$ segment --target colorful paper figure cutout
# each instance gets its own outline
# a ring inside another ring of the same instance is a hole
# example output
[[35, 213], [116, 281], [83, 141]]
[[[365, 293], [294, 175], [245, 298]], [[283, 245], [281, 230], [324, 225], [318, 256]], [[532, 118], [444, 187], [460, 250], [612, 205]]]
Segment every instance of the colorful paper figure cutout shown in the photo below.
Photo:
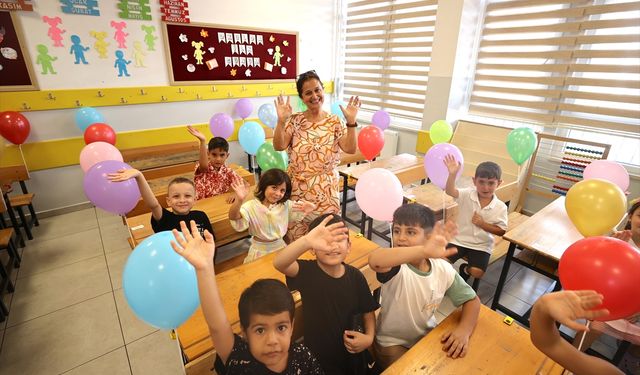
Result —
[[6, 32], [4, 27], [2, 26], [0, 26], [0, 42], [1, 44], [4, 38], [4, 36]]
[[134, 66], [137, 67], [145, 67], [144, 62], [144, 56], [146, 56], [143, 49], [142, 43], [139, 41], [134, 41], [133, 46], [134, 46], [133, 50], [132, 55], [134, 62]]
[[207, 67], [209, 70], [213, 70], [215, 68], [219, 66], [217, 61], [214, 57], [213, 59], [208, 60], [205, 62]]
[[16, 50], [10, 47], [2, 47], [4, 48], [0, 48], [0, 55], [1, 55], [5, 58], [11, 60], [17, 60], [18, 54]]
[[288, 40], [287, 42], [286, 40], [282, 42], [283, 46], [288, 46], [289, 45]]
[[281, 66], [280, 59], [284, 56], [281, 52], [280, 54], [280, 48], [279, 46], [275, 46], [275, 51], [273, 55], [274, 59], [274, 66]]
[[117, 50], [115, 53], [116, 58], [115, 62], [114, 67], [118, 69], [118, 77], [122, 77], [124, 75], [128, 77], [130, 76], [128, 72], [127, 71], [127, 65], [131, 63], [131, 61], [129, 60], [125, 60], [123, 51]]
[[203, 45], [204, 47], [204, 42], [200, 41], [191, 41], [191, 46], [195, 48], [193, 57], [194, 56], [196, 60], [196, 64], [201, 65], [203, 64], [203, 56], [206, 52], [202, 50]]
[[269, 37], [269, 41], [272, 43], [275, 41], [275, 37], [272, 35]]
[[196, 69], [195, 65], [191, 64], [188, 64], [186, 68], [187, 71], [191, 73], [195, 72]]
[[70, 50], [70, 54], [74, 54], [75, 58], [74, 64], [78, 64], [81, 62], [84, 64], [88, 64], [84, 56], [84, 52], [89, 50], [89, 47], [82, 46], [81, 42], [80, 37], [76, 35], [72, 35], [70, 38], [72, 43]]
[[150, 7], [149, 0], [120, 0], [116, 7], [122, 11], [117, 15], [121, 18], [126, 19], [145, 20], [147, 21], [152, 19]]
[[237, 73], [237, 70], [235, 69], [231, 69], [230, 74], [235, 77]]
[[251, 77], [251, 69], [246, 69], [245, 72], [245, 76], [247, 77]]
[[180, 41], [184, 43], [188, 42], [188, 37], [184, 34], [181, 33], [178, 38], [180, 39]]
[[42, 69], [41, 74], [45, 75], [50, 73], [53, 74], [57, 74], [54, 69], [52, 65], [52, 61], [56, 61], [58, 57], [54, 57], [49, 55], [47, 46], [39, 43], [36, 47], [38, 52], [38, 55], [36, 59], [36, 64], [41, 65]]
[[188, 60], [188, 56], [189, 55], [185, 54], [181, 56], [184, 61], [187, 61]]
[[155, 51], [155, 40], [158, 38], [152, 34], [156, 31], [155, 26], [149, 26], [141, 25], [141, 28], [145, 33], [144, 41], [147, 46], [147, 50], [150, 51]]
[[113, 21], [110, 22], [111, 27], [112, 27], [116, 30], [114, 34], [114, 38], [118, 44], [118, 48], [126, 49], [126, 38], [129, 34], [123, 31], [126, 27], [127, 26], [126, 22], [122, 21], [119, 22]]
[[202, 38], [207, 38], [208, 36], [208, 31], [203, 29], [202, 29], [200, 33], [200, 36], [204, 37]]
[[54, 47], [63, 47], [62, 40], [63, 39], [62, 35], [66, 30], [61, 29], [57, 26], [62, 23], [60, 17], [53, 17], [43, 16], [42, 18], [43, 22], [49, 24], [48, 35], [52, 41]]
[[94, 48], [98, 53], [98, 57], [104, 59], [108, 58], [107, 52], [107, 48], [110, 44], [105, 40], [108, 36], [107, 32], [103, 31], [89, 31], [89, 35], [96, 39], [94, 44]]

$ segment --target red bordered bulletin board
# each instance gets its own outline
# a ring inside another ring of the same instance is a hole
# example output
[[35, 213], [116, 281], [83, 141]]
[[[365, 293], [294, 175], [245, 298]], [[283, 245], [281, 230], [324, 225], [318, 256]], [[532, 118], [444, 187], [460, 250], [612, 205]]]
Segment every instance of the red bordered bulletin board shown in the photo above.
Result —
[[32, 68], [30, 59], [25, 47], [25, 43], [21, 35], [21, 26], [18, 17], [13, 15], [13, 12], [0, 11], [0, 31], [4, 30], [0, 44], [1, 51], [0, 58], [0, 91], [9, 91], [34, 90], [38, 88]]
[[163, 31], [171, 85], [204, 84], [218, 82], [238, 82], [295, 80], [298, 70], [298, 33], [274, 30], [246, 28], [239, 28], [231, 26], [192, 23], [188, 24], [164, 23]]

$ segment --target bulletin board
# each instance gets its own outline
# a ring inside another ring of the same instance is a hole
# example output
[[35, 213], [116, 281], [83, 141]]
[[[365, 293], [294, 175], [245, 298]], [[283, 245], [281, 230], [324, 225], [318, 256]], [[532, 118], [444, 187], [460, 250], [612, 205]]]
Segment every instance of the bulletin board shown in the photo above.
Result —
[[20, 33], [21, 29], [18, 17], [13, 16], [12, 12], [0, 11], [0, 91], [36, 90], [38, 88], [35, 80], [30, 59], [28, 54], [23, 47], [25, 44]]
[[298, 70], [298, 32], [292, 32], [262, 29], [242, 28], [231, 26], [192, 23], [188, 24], [165, 23], [163, 28], [164, 40], [169, 71], [169, 79], [172, 85], [201, 84], [227, 82], [239, 82], [295, 80]]

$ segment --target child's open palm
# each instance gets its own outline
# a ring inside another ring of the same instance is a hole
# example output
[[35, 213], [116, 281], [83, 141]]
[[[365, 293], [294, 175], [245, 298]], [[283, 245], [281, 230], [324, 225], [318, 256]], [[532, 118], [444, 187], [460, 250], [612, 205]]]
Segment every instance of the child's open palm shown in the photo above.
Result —
[[444, 157], [443, 161], [450, 175], [453, 174], [457, 174], [461, 167], [460, 161], [459, 163], [452, 154], [449, 154]]
[[586, 331], [587, 327], [576, 322], [577, 319], [585, 319], [592, 320], [598, 317], [604, 316], [609, 314], [608, 309], [593, 309], [603, 303], [603, 296], [592, 290], [583, 290], [581, 291], [563, 291], [548, 294], [542, 297], [549, 316], [560, 323], [572, 329], [579, 331]]
[[322, 221], [319, 225], [312, 230], [305, 236], [310, 245], [314, 250], [327, 251], [333, 251], [335, 244], [348, 238], [348, 230], [342, 222], [332, 224], [327, 226], [327, 224], [333, 217], [330, 215]]
[[457, 225], [452, 221], [448, 221], [447, 223], [437, 222], [424, 246], [424, 254], [425, 258], [443, 258], [451, 256], [457, 253], [457, 248], [451, 248], [447, 249], [446, 246], [457, 233]]
[[199, 232], [196, 224], [193, 220], [189, 222], [191, 228], [190, 232], [184, 220], [180, 222], [181, 234], [175, 229], [172, 231], [176, 241], [171, 241], [171, 245], [175, 251], [185, 259], [198, 270], [202, 270], [213, 266], [213, 260], [215, 252], [215, 245], [213, 237], [206, 229], [204, 233], [204, 239]]
[[190, 134], [197, 138], [202, 142], [206, 142], [206, 139], [204, 135], [197, 129], [190, 125], [188, 125], [187, 128]]
[[140, 175], [141, 173], [139, 170], [135, 169], [121, 169], [116, 172], [107, 174], [107, 178], [111, 181], [116, 182], [120, 182], [128, 180], [132, 178], [134, 178]]
[[244, 201], [244, 200], [248, 194], [248, 187], [245, 183], [245, 181], [241, 178], [236, 176], [233, 181], [231, 185], [231, 187], [235, 193], [237, 198], [240, 202]]

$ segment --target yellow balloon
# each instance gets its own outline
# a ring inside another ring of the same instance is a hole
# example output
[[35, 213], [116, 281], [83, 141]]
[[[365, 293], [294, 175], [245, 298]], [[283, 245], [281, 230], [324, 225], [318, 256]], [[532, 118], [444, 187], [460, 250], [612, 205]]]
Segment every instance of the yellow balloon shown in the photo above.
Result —
[[578, 182], [574, 186], [570, 188], [566, 196], [565, 206], [568, 216], [581, 234], [586, 237], [604, 235], [609, 234], [624, 216], [626, 208], [626, 199], [624, 194], [620, 188], [613, 183], [600, 179], [590, 179]]

